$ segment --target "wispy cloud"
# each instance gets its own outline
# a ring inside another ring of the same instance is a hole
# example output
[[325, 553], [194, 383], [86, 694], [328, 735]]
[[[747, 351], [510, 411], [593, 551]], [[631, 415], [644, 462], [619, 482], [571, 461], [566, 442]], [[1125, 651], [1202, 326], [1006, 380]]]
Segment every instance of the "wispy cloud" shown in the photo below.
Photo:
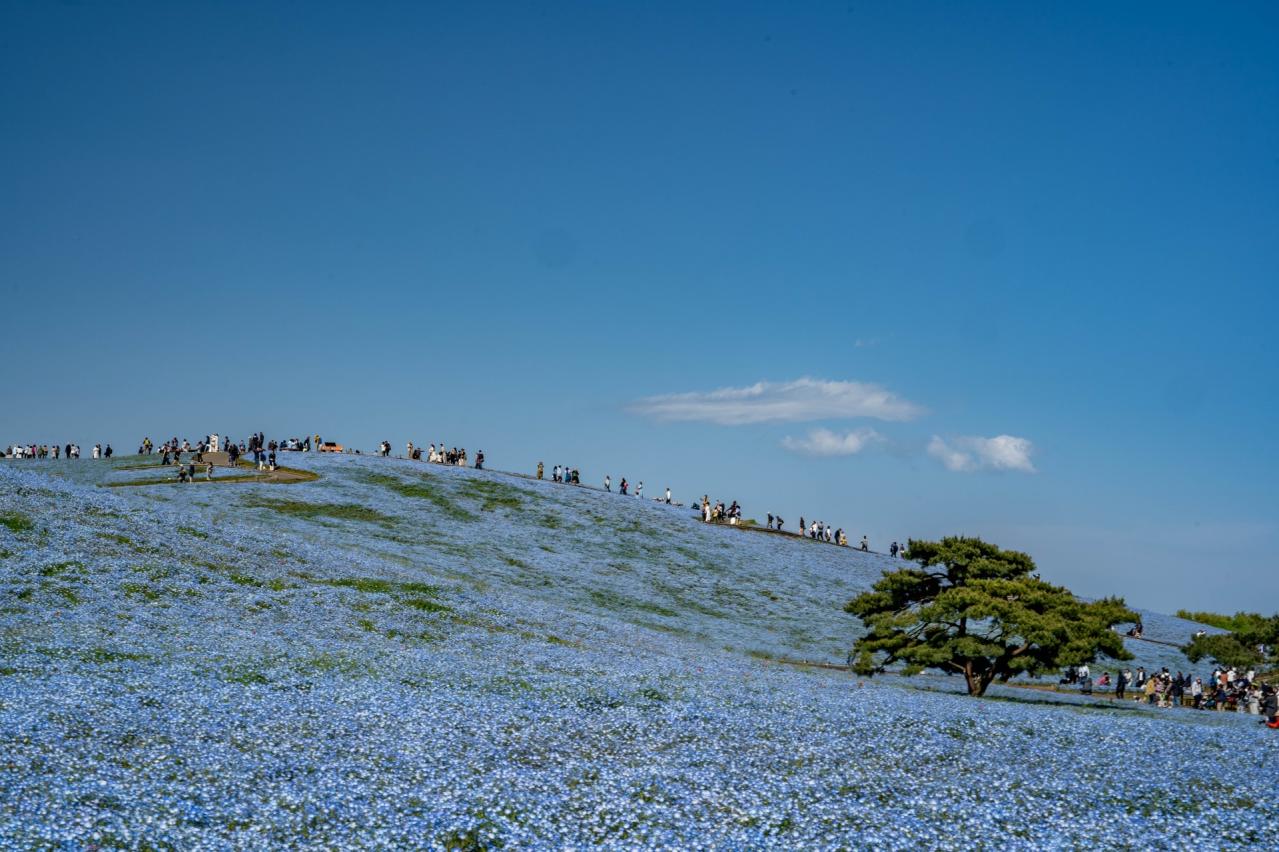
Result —
[[889, 421], [910, 420], [924, 413], [924, 408], [899, 397], [881, 386], [869, 383], [802, 379], [782, 383], [762, 382], [746, 387], [646, 397], [630, 406], [630, 411], [667, 421], [698, 421], [729, 425], [737, 425], [766, 422], [799, 422], [823, 419], [868, 417]]
[[804, 438], [784, 437], [781, 443], [784, 448], [793, 452], [815, 456], [840, 456], [857, 454], [871, 445], [883, 442], [885, 438], [874, 429], [866, 428], [844, 433], [839, 433], [823, 428], [811, 430]]
[[948, 441], [934, 434], [928, 446], [928, 453], [937, 458], [950, 470], [958, 472], [969, 472], [986, 469], [1016, 471], [1031, 473], [1037, 472], [1030, 457], [1034, 451], [1033, 443], [1029, 439], [1007, 435], [1001, 435], [989, 438], [971, 436], [954, 438]]

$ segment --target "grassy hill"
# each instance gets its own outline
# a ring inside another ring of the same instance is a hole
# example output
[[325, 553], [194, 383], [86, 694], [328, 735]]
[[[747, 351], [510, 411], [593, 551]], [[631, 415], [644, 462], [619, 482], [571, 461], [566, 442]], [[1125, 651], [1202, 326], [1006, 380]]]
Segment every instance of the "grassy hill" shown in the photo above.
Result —
[[[97, 487], [156, 477], [134, 459], [0, 465], [0, 710], [0, 846], [224, 848], [298, 844], [452, 848], [675, 845], [824, 847], [853, 842], [893, 847], [1184, 842], [1187, 830], [1211, 842], [1269, 843], [1279, 840], [1279, 814], [1263, 771], [1277, 740], [1243, 716], [966, 699], [951, 678], [860, 682], [846, 674], [780, 665], [777, 658], [842, 660], [857, 627], [841, 606], [892, 563], [887, 556], [697, 523], [689, 510], [558, 484], [396, 460], [303, 456], [296, 463], [321, 475], [317, 482]], [[1172, 647], [1133, 643], [1146, 668], [1189, 666]], [[1146, 636], [1181, 641], [1195, 626], [1151, 613]], [[1004, 688], [1003, 698], [1038, 695]]]

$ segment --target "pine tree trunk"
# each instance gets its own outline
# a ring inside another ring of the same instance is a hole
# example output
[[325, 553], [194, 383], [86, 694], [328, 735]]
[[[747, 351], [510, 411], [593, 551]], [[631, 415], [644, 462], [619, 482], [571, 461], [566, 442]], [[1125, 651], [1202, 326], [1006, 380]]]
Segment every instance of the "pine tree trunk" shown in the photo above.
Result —
[[993, 668], [983, 672], [976, 671], [971, 661], [964, 664], [964, 672], [969, 696], [982, 697], [995, 676]]
[[981, 676], [975, 671], [971, 662], [966, 662], [964, 668], [964, 673], [967, 685], [968, 694], [975, 696], [979, 696], [985, 691], [981, 683]]

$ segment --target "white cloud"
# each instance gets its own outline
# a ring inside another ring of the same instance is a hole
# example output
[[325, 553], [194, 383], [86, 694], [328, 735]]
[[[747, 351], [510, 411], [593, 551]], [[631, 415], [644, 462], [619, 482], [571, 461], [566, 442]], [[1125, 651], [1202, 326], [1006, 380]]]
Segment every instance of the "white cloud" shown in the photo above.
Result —
[[870, 445], [885, 441], [884, 437], [874, 429], [866, 428], [841, 434], [822, 428], [810, 431], [806, 437], [798, 439], [787, 435], [782, 441], [782, 445], [785, 449], [802, 454], [817, 456], [837, 456], [857, 454]]
[[970, 472], [983, 469], [1019, 471], [1029, 473], [1037, 472], [1030, 458], [1034, 450], [1033, 444], [1029, 439], [1006, 435], [987, 438], [971, 436], [955, 438], [948, 442], [935, 434], [928, 446], [928, 453], [937, 458], [950, 470], [960, 472]]
[[733, 425], [767, 422], [791, 422], [835, 418], [869, 417], [889, 421], [909, 420], [924, 414], [924, 409], [897, 396], [879, 385], [858, 382], [828, 381], [803, 378], [785, 383], [760, 382], [747, 387], [655, 396], [639, 400], [631, 406], [631, 411], [667, 421], [696, 421]]

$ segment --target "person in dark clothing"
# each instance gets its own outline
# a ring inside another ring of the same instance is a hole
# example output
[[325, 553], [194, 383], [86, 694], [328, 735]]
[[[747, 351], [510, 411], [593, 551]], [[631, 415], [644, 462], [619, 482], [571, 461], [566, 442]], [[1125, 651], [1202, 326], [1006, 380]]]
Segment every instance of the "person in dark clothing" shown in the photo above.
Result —
[[1274, 728], [1279, 728], [1279, 691], [1268, 684], [1263, 687], [1262, 698], [1262, 723]]
[[1115, 692], [1117, 699], [1122, 700], [1125, 698], [1125, 691], [1127, 684], [1126, 672], [1121, 670], [1117, 675], [1116, 680]]

